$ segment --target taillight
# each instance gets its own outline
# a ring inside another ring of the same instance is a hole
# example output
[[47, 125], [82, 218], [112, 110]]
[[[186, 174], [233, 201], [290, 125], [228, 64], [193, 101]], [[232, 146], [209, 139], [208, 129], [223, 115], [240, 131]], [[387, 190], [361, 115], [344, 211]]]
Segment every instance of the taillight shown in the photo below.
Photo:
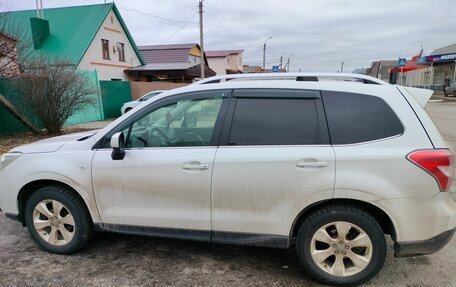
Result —
[[434, 177], [437, 181], [439, 185], [441, 191], [448, 191], [451, 187], [454, 175], [455, 175], [455, 156], [450, 150], [446, 149], [435, 149], [431, 150], [418, 150], [410, 153], [407, 157], [410, 161], [418, 166], [427, 172]]

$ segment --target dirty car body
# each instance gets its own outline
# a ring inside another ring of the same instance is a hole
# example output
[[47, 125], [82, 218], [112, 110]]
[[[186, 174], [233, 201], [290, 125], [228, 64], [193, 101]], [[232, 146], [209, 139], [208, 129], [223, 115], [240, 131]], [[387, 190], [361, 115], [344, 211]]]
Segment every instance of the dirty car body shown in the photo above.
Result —
[[345, 285], [360, 284], [374, 276], [382, 266], [386, 249], [384, 234], [389, 234], [395, 242], [395, 256], [414, 256], [437, 252], [452, 238], [456, 224], [456, 205], [449, 192], [454, 171], [454, 155], [450, 147], [442, 138], [423, 108], [430, 96], [430, 91], [383, 84], [364, 76], [371, 84], [344, 81], [248, 80], [195, 85], [164, 92], [97, 132], [58, 137], [15, 148], [2, 157], [0, 176], [0, 208], [6, 215], [27, 225], [35, 240], [46, 250], [59, 253], [71, 253], [83, 248], [93, 230], [108, 231], [212, 242], [283, 248], [296, 246], [302, 265], [316, 279], [327, 284]]

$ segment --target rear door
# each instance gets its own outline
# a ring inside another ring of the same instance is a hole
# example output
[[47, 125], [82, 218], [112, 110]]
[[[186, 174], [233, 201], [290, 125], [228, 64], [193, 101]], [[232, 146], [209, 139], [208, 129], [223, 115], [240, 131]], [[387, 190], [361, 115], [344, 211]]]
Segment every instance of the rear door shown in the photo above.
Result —
[[320, 92], [316, 91], [271, 89], [242, 89], [234, 91], [229, 107], [214, 165], [212, 185], [212, 219], [213, 241], [219, 241], [227, 238], [227, 233], [256, 234], [270, 234], [288, 236], [293, 221], [302, 209], [312, 203], [324, 199], [332, 198], [334, 186], [335, 168], [335, 157], [330, 142]]

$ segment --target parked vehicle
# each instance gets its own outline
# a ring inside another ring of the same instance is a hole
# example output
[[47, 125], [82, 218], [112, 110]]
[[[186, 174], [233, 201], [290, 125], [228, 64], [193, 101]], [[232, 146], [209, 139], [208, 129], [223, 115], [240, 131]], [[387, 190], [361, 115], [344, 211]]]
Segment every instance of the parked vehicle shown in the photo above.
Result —
[[456, 167], [454, 153], [443, 139], [424, 109], [433, 91], [392, 85], [368, 76], [352, 74], [298, 74], [294, 76], [269, 74], [267, 80], [254, 76], [230, 76], [230, 80], [212, 84], [202, 83], [164, 92], [97, 132], [61, 136], [18, 147], [3, 155], [0, 162], [0, 207], [6, 215], [26, 225], [32, 237], [46, 251], [64, 254], [73, 253], [86, 246], [95, 230], [224, 243], [281, 248], [295, 248], [303, 268], [317, 280], [330, 285], [346, 286], [364, 283], [377, 274], [384, 263], [387, 249], [385, 233], [395, 241], [394, 252], [396, 257], [424, 255], [436, 252], [448, 243], [456, 229], [456, 203], [449, 192]]
[[449, 85], [451, 86], [446, 87], [444, 90], [445, 97], [448, 97], [446, 96], [451, 95], [456, 96], [456, 81], [453, 82]]
[[137, 100], [124, 103], [122, 107], [121, 108], [121, 113], [122, 115], [131, 110], [142, 102], [146, 101], [163, 92], [165, 92], [162, 90], [157, 90], [148, 93], [144, 95]]

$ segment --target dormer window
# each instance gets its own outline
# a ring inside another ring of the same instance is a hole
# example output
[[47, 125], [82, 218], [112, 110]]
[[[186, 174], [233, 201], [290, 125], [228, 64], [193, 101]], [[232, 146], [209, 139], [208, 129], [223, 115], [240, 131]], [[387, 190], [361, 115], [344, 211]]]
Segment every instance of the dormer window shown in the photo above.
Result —
[[189, 63], [195, 63], [199, 64], [200, 62], [201, 61], [199, 56], [189, 55], [188, 58]]

